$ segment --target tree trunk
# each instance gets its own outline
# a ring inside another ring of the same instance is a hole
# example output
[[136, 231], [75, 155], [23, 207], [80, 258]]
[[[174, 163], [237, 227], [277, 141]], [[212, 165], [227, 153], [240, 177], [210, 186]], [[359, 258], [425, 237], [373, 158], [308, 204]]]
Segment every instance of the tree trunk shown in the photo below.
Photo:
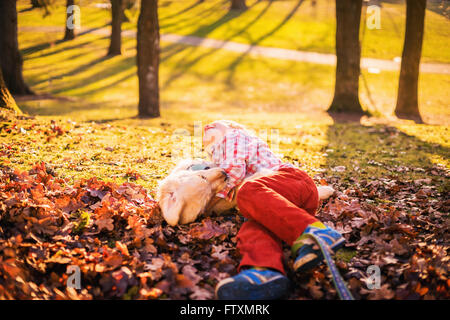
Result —
[[[72, 0], [67, 0], [66, 3], [66, 17], [65, 34], [63, 39], [64, 41], [71, 40], [75, 39], [76, 36], [75, 31], [75, 26], [74, 28], [75, 20], [74, 22], [75, 15], [74, 11], [68, 11], [69, 7], [74, 5], [76, 1]], [[71, 26], [69, 22], [73, 22], [71, 24]]]
[[139, 86], [139, 116], [144, 118], [151, 117], [160, 117], [159, 102], [159, 64], [160, 42], [159, 27], [157, 7], [157, 0], [142, 0], [141, 5], [140, 14], [138, 19], [137, 42], [137, 63]]
[[17, 34], [17, 21], [16, 0], [0, 0], [0, 63], [3, 74], [4, 81], [7, 87], [12, 94], [17, 94], [21, 95], [33, 93], [24, 81], [22, 71], [23, 60], [19, 50]]
[[240, 10], [244, 10], [247, 9], [246, 2], [245, 4], [245, 0], [231, 0], [231, 5], [230, 9]]
[[0, 68], [0, 109], [3, 108], [10, 110], [12, 110], [19, 114], [21, 114], [21, 110], [20, 110], [5, 84], [2, 73]]
[[336, 70], [335, 91], [332, 103], [328, 111], [331, 112], [342, 112], [360, 114], [364, 113], [360, 104], [358, 92], [359, 92], [360, 59], [361, 51], [359, 39], [359, 33], [362, 4], [362, 0], [336, 0], [336, 53], [337, 61]]
[[111, 5], [112, 21], [111, 23], [112, 27], [111, 32], [110, 45], [108, 51], [108, 55], [112, 56], [121, 54], [121, 26], [124, 19], [124, 4], [123, 0], [111, 0]]
[[424, 32], [424, 24], [426, 8], [426, 0], [407, 0], [407, 6], [406, 25], [404, 45], [403, 49], [399, 82], [398, 95], [395, 111], [396, 117], [416, 120], [422, 123], [418, 105], [418, 87], [419, 71], [423, 38]]

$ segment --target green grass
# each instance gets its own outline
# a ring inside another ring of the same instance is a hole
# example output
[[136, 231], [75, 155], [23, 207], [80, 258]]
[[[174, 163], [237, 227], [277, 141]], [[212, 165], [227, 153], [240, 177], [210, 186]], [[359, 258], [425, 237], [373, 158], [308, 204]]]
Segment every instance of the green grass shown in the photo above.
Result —
[[[60, 136], [49, 133], [50, 123], [48, 117], [39, 117], [34, 120], [17, 121], [12, 133], [0, 132], [0, 153], [9, 155], [0, 159], [1, 164], [28, 170], [36, 162], [45, 161], [61, 176], [70, 180], [95, 177], [116, 182], [135, 181], [151, 190], [153, 194], [157, 181], [166, 175], [180, 157], [194, 156], [193, 149], [199, 146], [199, 140], [193, 138], [195, 120], [204, 124], [214, 119], [222, 118], [225, 114], [173, 111], [164, 113], [163, 119], [140, 120], [136, 119], [120, 120], [105, 123], [97, 122], [75, 122], [61, 119], [55, 122], [68, 132]], [[266, 114], [240, 114], [234, 113], [226, 117], [242, 122], [262, 137], [266, 136], [272, 149], [283, 157], [284, 161], [293, 163], [315, 177], [335, 177], [343, 186], [352, 187], [352, 179], [397, 179], [403, 181], [430, 178], [433, 186], [448, 188], [449, 178], [433, 175], [432, 170], [437, 165], [450, 169], [449, 127], [418, 125], [405, 129], [397, 125], [398, 131], [382, 125], [338, 124], [308, 120], [297, 114], [270, 113]], [[333, 171], [337, 166], [345, 166], [344, 172]], [[403, 131], [414, 131], [406, 135]], [[189, 136], [183, 135], [182, 128]]]
[[[445, 191], [449, 179], [429, 174], [433, 167], [439, 164], [449, 168], [449, 136], [450, 111], [448, 107], [450, 84], [448, 75], [421, 74], [419, 98], [424, 120], [435, 125], [418, 125], [381, 119], [370, 119], [362, 124], [336, 124], [325, 111], [331, 102], [334, 84], [334, 67], [274, 59], [256, 58], [226, 51], [168, 43], [162, 43], [160, 74], [162, 118], [145, 120], [136, 119], [138, 97], [135, 55], [136, 39], [123, 38], [123, 56], [105, 59], [109, 41], [107, 36], [85, 34], [72, 41], [60, 42], [61, 33], [20, 32], [19, 42], [24, 58], [24, 75], [26, 80], [37, 93], [53, 94], [54, 99], [18, 100], [18, 105], [26, 112], [38, 117], [34, 120], [20, 120], [12, 133], [0, 132], [0, 152], [9, 156], [1, 158], [1, 163], [24, 169], [39, 161], [44, 161], [52, 165], [59, 174], [70, 179], [97, 177], [118, 182], [133, 180], [151, 189], [155, 188], [158, 179], [166, 175], [175, 162], [180, 143], [189, 141], [173, 134], [184, 128], [192, 135], [195, 121], [204, 124], [215, 119], [226, 118], [241, 122], [263, 135], [279, 139], [278, 151], [284, 160], [296, 164], [313, 176], [333, 176], [351, 184], [351, 177], [414, 179], [430, 177], [435, 185]], [[382, 72], [378, 74], [364, 74], [370, 91], [371, 100], [361, 79], [360, 98], [365, 108], [380, 114], [391, 114], [395, 104], [398, 76], [398, 72]], [[193, 2], [183, 1], [161, 6], [163, 32], [168, 19], [178, 19], [178, 15], [167, 18], [170, 13], [175, 13]], [[32, 19], [42, 19], [36, 11], [19, 13], [19, 24], [24, 25], [33, 23], [45, 25], [57, 22], [56, 18], [39, 22]], [[48, 131], [51, 119], [70, 132], [49, 139]], [[259, 7], [268, 5], [263, 1], [246, 12], [215, 29], [226, 28]], [[90, 22], [92, 27], [101, 26], [107, 13], [93, 7], [92, 12], [104, 12]], [[282, 31], [290, 25], [286, 23], [283, 27], [264, 41], [284, 41]], [[291, 7], [292, 1], [272, 3], [272, 10]], [[336, 166], [346, 166], [345, 172], [332, 171]], [[439, 60], [445, 61], [446, 50], [441, 50]], [[195, 15], [194, 8], [179, 15]], [[207, 24], [216, 18], [206, 17], [201, 23]], [[407, 167], [408, 171], [395, 171], [399, 167]], [[91, 11], [82, 9], [87, 18]], [[208, 6], [219, 2], [207, 1]]]
[[[334, 67], [265, 58], [253, 58], [245, 54], [232, 53], [222, 50], [194, 47], [178, 44], [162, 43], [160, 76], [162, 107], [163, 111], [170, 109], [222, 111], [260, 110], [282, 112], [301, 112], [315, 116], [326, 110], [332, 99], [334, 84]], [[137, 91], [135, 39], [123, 38], [124, 55], [106, 59], [105, 55], [109, 42], [108, 37], [90, 34], [85, 34], [70, 42], [58, 42], [58, 34], [32, 33], [20, 33], [19, 41], [25, 58], [24, 71], [28, 83], [39, 93], [50, 93], [60, 97], [70, 97], [71, 100], [46, 100], [21, 102], [22, 109], [33, 114], [70, 117], [79, 120], [102, 120], [133, 117], [136, 113]], [[421, 110], [426, 121], [430, 123], [450, 123], [450, 112], [447, 103], [449, 99], [449, 79], [448, 75], [421, 74], [419, 95]], [[395, 105], [398, 76], [398, 72], [382, 72], [378, 74], [364, 73], [369, 93], [361, 79], [361, 100], [365, 108], [375, 113], [391, 114]], [[441, 88], [437, 96], [435, 88]]]
[[337, 259], [341, 260], [347, 263], [355, 256], [357, 255], [357, 251], [356, 250], [344, 249], [340, 249], [340, 250], [336, 252], [336, 255]]
[[[105, 37], [87, 34], [71, 42], [57, 43], [45, 49], [25, 54], [24, 72], [27, 80], [37, 92], [48, 92], [57, 95], [61, 99], [20, 102], [21, 108], [28, 113], [38, 115], [44, 129], [51, 118], [58, 121], [71, 133], [47, 141], [47, 134], [34, 134], [27, 123], [21, 124], [29, 134], [4, 135], [0, 140], [16, 150], [9, 160], [15, 166], [27, 168], [37, 161], [44, 161], [55, 166], [56, 170], [65, 177], [76, 178], [96, 176], [121, 182], [129, 180], [135, 171], [145, 178], [137, 181], [153, 190], [157, 181], [166, 174], [176, 160], [172, 158], [181, 141], [171, 135], [183, 127], [192, 134], [195, 121], [203, 123], [222, 118], [230, 118], [243, 123], [263, 135], [278, 129], [280, 143], [278, 152], [288, 161], [298, 165], [313, 176], [323, 171], [347, 179], [356, 173], [365, 177], [380, 177], [393, 176], [411, 179], [428, 177], [428, 173], [412, 170], [406, 173], [392, 172], [387, 167], [371, 164], [371, 160], [391, 167], [400, 166], [431, 168], [438, 163], [449, 167], [449, 131], [447, 126], [435, 125], [393, 124], [409, 135], [372, 132], [374, 127], [357, 124], [337, 124], [324, 112], [332, 97], [334, 71], [331, 67], [269, 59], [256, 59], [223, 51], [163, 43], [161, 71], [162, 118], [147, 120], [136, 119], [137, 91], [134, 40], [125, 39], [125, 55], [103, 60], [108, 41]], [[421, 98], [433, 103], [425, 107], [425, 117], [433, 114], [441, 119], [448, 115], [444, 102], [449, 100], [445, 93], [436, 95], [432, 87], [444, 83], [447, 77], [438, 75], [422, 75]], [[397, 75], [388, 71], [368, 77], [374, 99], [378, 105], [392, 108]], [[28, 32], [20, 35], [20, 43], [26, 46], [41, 45]], [[333, 173], [330, 168], [343, 165], [348, 169], [342, 173]]]
[[[249, 9], [243, 12], [229, 12], [229, 0], [210, 0], [202, 2], [195, 0], [161, 1], [159, 11], [161, 32], [195, 36], [234, 41], [242, 43], [274, 47], [329, 53], [335, 53], [335, 17], [334, 0], [319, 0], [314, 8], [309, 0], [264, 1], [248, 0]], [[364, 36], [362, 47], [362, 56], [389, 59], [400, 56], [402, 51], [405, 20], [405, 5], [384, 3], [381, 13], [381, 30], [363, 30], [366, 24], [362, 23], [361, 32]], [[450, 53], [447, 49], [450, 43], [450, 24], [449, 20], [435, 12], [427, 9], [423, 53], [423, 61], [450, 62]], [[64, 1], [60, 0], [53, 7], [52, 14], [44, 18], [41, 10], [35, 10], [19, 13], [19, 26], [63, 26], [65, 17]], [[95, 8], [92, 2], [80, 0], [82, 27], [97, 28], [106, 26], [110, 20], [110, 13], [108, 9]], [[132, 9], [129, 13], [131, 20], [123, 25], [124, 29], [136, 29], [137, 11]], [[21, 0], [18, 5], [19, 11], [29, 7], [29, 1]]]

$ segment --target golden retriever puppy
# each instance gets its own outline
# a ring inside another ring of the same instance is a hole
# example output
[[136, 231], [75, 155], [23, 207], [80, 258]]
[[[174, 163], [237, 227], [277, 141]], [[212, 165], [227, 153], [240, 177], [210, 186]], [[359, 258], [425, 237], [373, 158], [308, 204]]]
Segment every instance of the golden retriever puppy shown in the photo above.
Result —
[[[225, 187], [227, 176], [224, 170], [218, 167], [211, 168], [207, 166], [201, 167], [198, 161], [187, 162], [183, 161], [172, 171], [170, 175], [160, 182], [157, 194], [157, 200], [159, 203], [163, 217], [169, 225], [174, 226], [179, 223], [186, 224], [194, 221], [204, 210], [214, 195]], [[191, 168], [197, 164], [198, 168]]]
[[[169, 225], [186, 224], [194, 221], [201, 214], [208, 214], [212, 212], [218, 214], [222, 214], [236, 207], [236, 196], [237, 192], [234, 192], [234, 197], [231, 202], [224, 199], [218, 201], [210, 208], [210, 202], [214, 198], [215, 194], [224, 188], [226, 184], [226, 174], [224, 170], [207, 161], [199, 160], [182, 160], [165, 179], [160, 182], [157, 194], [157, 198], [164, 218]], [[330, 197], [334, 192], [334, 188], [327, 186], [318, 186], [319, 200], [324, 200]], [[270, 175], [273, 171], [267, 169], [263, 169], [252, 175], [246, 178], [241, 185], [237, 187], [238, 189], [246, 182], [262, 176]]]

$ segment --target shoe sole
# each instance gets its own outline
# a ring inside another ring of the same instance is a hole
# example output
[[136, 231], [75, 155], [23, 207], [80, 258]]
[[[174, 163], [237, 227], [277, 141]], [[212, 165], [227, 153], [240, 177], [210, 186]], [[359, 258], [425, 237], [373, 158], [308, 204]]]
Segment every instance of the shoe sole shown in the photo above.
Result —
[[217, 298], [221, 300], [274, 300], [282, 298], [288, 293], [290, 284], [288, 279], [285, 277], [281, 277], [274, 280], [260, 285], [247, 282], [237, 282], [233, 281], [222, 285], [217, 291]]
[[[294, 263], [294, 268], [296, 272], [304, 272], [309, 270], [315, 267], [324, 261], [324, 258], [321, 250], [319, 250], [315, 258], [297, 267]], [[335, 254], [340, 248], [342, 248], [346, 241], [344, 238], [343, 238], [335, 242], [331, 248]]]

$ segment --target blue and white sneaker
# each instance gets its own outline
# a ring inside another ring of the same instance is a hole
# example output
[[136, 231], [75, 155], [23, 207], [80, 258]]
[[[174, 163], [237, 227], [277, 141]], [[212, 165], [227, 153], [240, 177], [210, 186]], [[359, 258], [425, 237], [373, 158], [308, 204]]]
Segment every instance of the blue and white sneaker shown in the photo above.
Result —
[[279, 299], [285, 296], [289, 290], [289, 279], [281, 273], [279, 272], [267, 269], [251, 268], [243, 271], [233, 277], [227, 278], [219, 282], [215, 290], [217, 298], [223, 300], [270, 300]]
[[292, 254], [297, 257], [294, 262], [294, 270], [300, 272], [306, 271], [320, 264], [324, 260], [322, 252], [318, 244], [310, 235], [313, 235], [323, 240], [334, 253], [338, 251], [344, 244], [345, 240], [339, 232], [319, 222], [315, 222], [307, 227], [303, 233], [294, 243], [292, 247]]

